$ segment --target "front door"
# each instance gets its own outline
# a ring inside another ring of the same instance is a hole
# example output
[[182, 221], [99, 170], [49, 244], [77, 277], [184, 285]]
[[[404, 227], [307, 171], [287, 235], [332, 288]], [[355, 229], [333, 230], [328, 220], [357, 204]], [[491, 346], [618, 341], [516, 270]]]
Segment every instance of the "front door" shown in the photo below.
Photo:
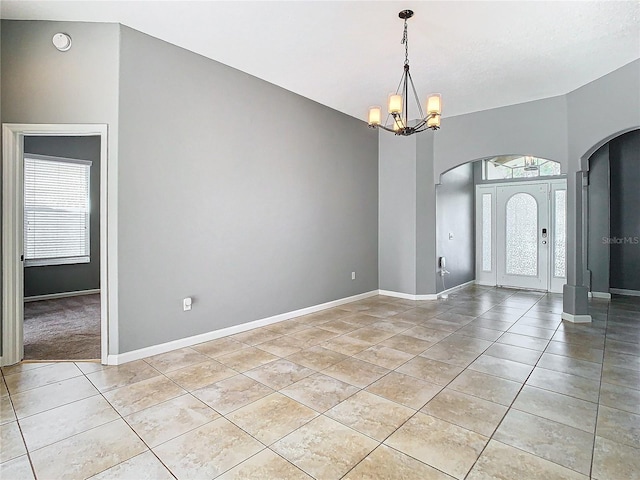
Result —
[[561, 292], [566, 279], [565, 257], [566, 241], [565, 223], [566, 211], [566, 182], [561, 179], [535, 182], [516, 182], [509, 184], [492, 184], [478, 185], [476, 191], [476, 280], [479, 284]]
[[548, 183], [530, 185], [514, 185], [497, 187], [496, 195], [497, 207], [496, 224], [497, 232], [497, 285], [542, 290], [548, 290], [549, 217], [548, 196]]

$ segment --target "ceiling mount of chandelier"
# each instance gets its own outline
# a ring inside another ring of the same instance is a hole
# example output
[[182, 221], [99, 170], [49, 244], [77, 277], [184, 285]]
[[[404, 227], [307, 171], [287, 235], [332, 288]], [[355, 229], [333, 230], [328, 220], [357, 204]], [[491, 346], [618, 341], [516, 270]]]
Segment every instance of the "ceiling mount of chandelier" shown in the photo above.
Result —
[[[440, 128], [441, 104], [441, 94], [433, 94], [428, 97], [426, 104], [426, 116], [424, 113], [410, 73], [408, 54], [408, 37], [407, 20], [413, 16], [414, 12], [410, 10], [404, 10], [399, 13], [399, 17], [404, 20], [404, 28], [402, 42], [405, 46], [405, 55], [404, 68], [400, 83], [395, 93], [390, 94], [388, 100], [388, 115], [385, 124], [381, 124], [382, 110], [380, 106], [372, 106], [369, 110], [368, 124], [372, 128], [381, 128], [388, 131], [393, 132], [397, 135], [407, 136], [424, 131], [427, 129], [436, 130]], [[414, 99], [417, 108], [414, 113], [412, 109], [411, 115], [418, 117], [414, 124], [410, 126], [409, 99], [411, 95]]]

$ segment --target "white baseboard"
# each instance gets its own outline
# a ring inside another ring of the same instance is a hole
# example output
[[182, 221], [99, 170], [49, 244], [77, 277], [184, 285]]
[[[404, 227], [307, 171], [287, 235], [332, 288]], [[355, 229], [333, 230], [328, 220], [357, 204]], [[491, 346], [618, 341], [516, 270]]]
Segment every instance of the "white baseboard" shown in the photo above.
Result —
[[217, 339], [223, 337], [276, 323], [349, 303], [373, 296], [378, 295], [379, 291], [376, 290], [364, 293], [285, 313], [205, 333], [184, 338], [119, 354], [108, 355], [107, 362], [108, 365], [118, 365], [155, 355]]
[[24, 297], [24, 303], [30, 302], [46, 300], [63, 298], [79, 296], [96, 294], [100, 294], [100, 289], [92, 289], [90, 290], [76, 291], [68, 292], [64, 292], [52, 294], [38, 295], [36, 296]]
[[459, 285], [458, 285], [442, 291], [437, 294], [439, 296], [450, 293], [459, 289], [463, 288], [467, 286], [476, 284], [476, 280], [472, 280]]
[[640, 291], [635, 290], [619, 289], [612, 288], [611, 287], [610, 292], [614, 294], [630, 296], [640, 296]]
[[610, 300], [611, 298], [611, 293], [603, 292], [588, 292], [588, 297], [593, 298], [607, 299]]
[[589, 323], [593, 320], [592, 319], [591, 315], [575, 315], [564, 312], [562, 312], [561, 317], [564, 320], [566, 320], [573, 323]]
[[394, 297], [404, 299], [417, 301], [418, 300], [437, 300], [438, 296], [435, 294], [416, 295], [412, 294], [408, 294], [399, 292], [384, 290], [378, 290], [378, 294], [381, 295]]

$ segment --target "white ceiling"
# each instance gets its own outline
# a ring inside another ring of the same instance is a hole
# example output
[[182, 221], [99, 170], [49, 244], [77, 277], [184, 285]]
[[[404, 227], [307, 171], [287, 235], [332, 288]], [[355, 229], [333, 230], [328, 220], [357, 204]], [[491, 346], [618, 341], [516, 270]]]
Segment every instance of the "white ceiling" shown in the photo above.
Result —
[[406, 8], [414, 9], [415, 15], [409, 22], [411, 71], [419, 94], [425, 100], [428, 93], [439, 92], [443, 94], [443, 117], [565, 94], [640, 57], [640, 1], [561, 2], [557, 1], [511, 2], [449, 1], [197, 1], [48, 1], [2, 0], [0, 10], [1, 18], [105, 22], [118, 22], [239, 69], [363, 120], [370, 105], [385, 104], [387, 95], [397, 87], [402, 71], [404, 48], [401, 44], [402, 24], [397, 12]]

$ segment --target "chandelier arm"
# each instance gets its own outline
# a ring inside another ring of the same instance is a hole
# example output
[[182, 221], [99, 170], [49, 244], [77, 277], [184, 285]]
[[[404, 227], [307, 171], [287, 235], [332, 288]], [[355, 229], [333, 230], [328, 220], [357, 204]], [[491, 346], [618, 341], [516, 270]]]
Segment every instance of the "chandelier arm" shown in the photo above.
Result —
[[420, 114], [420, 118], [424, 120], [425, 116], [421, 107], [420, 101], [413, 81], [410, 73], [407, 69], [407, 75], [409, 79], [414, 95], [416, 102], [418, 106], [418, 110]]

